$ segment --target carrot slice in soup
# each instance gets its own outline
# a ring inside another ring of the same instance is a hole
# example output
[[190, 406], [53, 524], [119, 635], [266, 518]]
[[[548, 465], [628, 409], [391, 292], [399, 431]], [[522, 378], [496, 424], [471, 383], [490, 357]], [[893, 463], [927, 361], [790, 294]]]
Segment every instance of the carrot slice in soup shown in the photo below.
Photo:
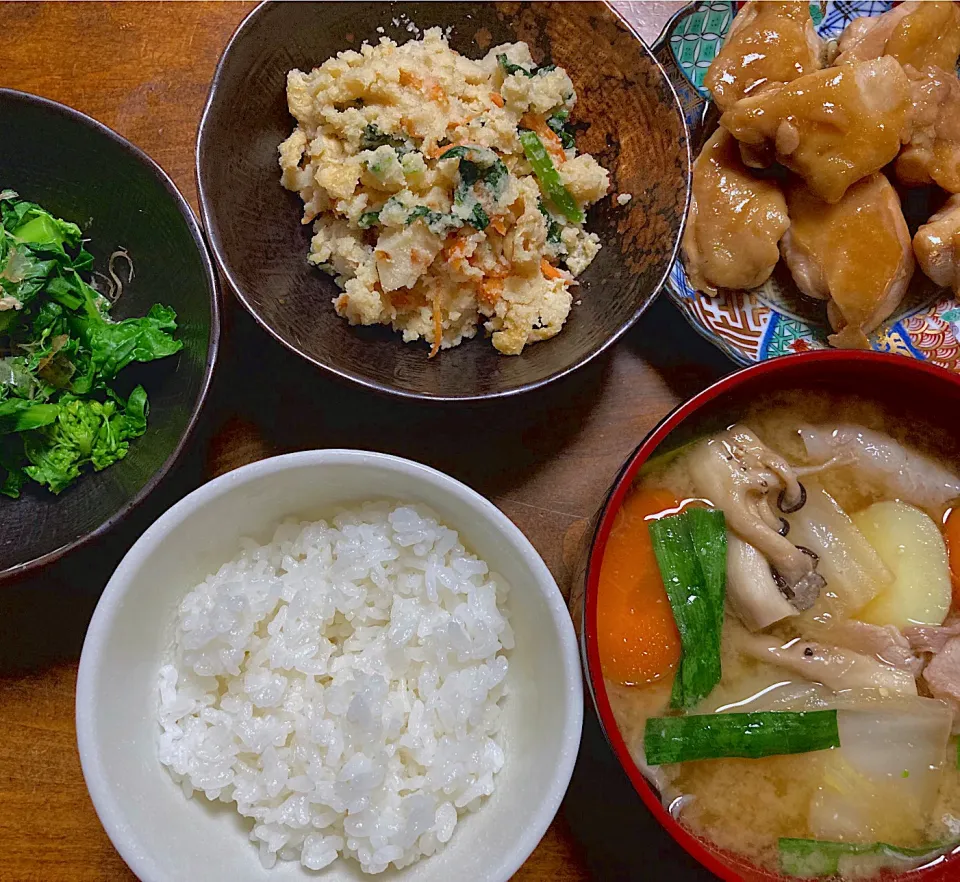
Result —
[[669, 600], [664, 588], [648, 530], [648, 518], [677, 507], [678, 502], [670, 491], [640, 488], [629, 495], [616, 515], [602, 561], [598, 593], [598, 647], [604, 676], [626, 685], [636, 685], [653, 682], [668, 676], [679, 662], [681, 645]]
[[953, 595], [953, 604], [954, 610], [960, 609], [960, 505], [950, 511], [944, 523], [943, 533], [947, 548]]

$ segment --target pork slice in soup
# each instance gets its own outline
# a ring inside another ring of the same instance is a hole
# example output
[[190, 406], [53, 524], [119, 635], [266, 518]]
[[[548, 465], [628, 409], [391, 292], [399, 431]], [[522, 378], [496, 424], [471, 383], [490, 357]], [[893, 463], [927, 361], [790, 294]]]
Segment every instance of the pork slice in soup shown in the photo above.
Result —
[[960, 849], [960, 472], [956, 451], [929, 427], [902, 424], [880, 408], [857, 401], [796, 393], [785, 396], [646, 464], [615, 522], [602, 565], [598, 593], [599, 646], [607, 694], [632, 757], [675, 817], [695, 834], [766, 869], [801, 878], [871, 879], [884, 871], [909, 872]]

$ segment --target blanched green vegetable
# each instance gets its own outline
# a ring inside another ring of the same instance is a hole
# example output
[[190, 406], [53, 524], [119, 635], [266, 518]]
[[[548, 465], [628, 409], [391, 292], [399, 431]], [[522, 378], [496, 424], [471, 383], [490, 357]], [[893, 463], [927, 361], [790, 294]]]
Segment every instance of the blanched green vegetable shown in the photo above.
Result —
[[584, 219], [584, 214], [573, 197], [563, 183], [558, 172], [538, 135], [534, 132], [527, 130], [520, 130], [519, 138], [527, 159], [540, 183], [544, 193], [567, 219], [573, 223], [581, 223]]
[[164, 358], [181, 350], [182, 343], [173, 338], [177, 317], [171, 308], [155, 304], [145, 317], [113, 322], [109, 316], [110, 303], [83, 278], [92, 268], [93, 258], [83, 247], [79, 228], [6, 190], [0, 193], [0, 492], [15, 498], [29, 478], [58, 493], [75, 480], [87, 465], [99, 471], [126, 455], [130, 439], [144, 434], [148, 409], [146, 392], [139, 385], [125, 400], [110, 384], [128, 364]]
[[802, 878], [816, 878], [834, 876], [841, 872], [841, 862], [845, 859], [861, 858], [870, 862], [871, 868], [887, 867], [905, 869], [917, 866], [927, 858], [932, 858], [950, 848], [950, 844], [934, 844], [918, 848], [904, 848], [883, 843], [861, 844], [788, 838], [780, 838], [779, 843], [780, 870], [786, 875]]
[[681, 639], [682, 653], [675, 678], [671, 700], [671, 707], [690, 709], [706, 697], [721, 679], [720, 647], [726, 574], [726, 539], [725, 520], [721, 511], [701, 509], [695, 515], [694, 510], [652, 521], [649, 526], [653, 547]]
[[556, 69], [556, 65], [552, 64], [545, 65], [541, 67], [535, 67], [529, 70], [518, 64], [511, 62], [505, 54], [498, 54], [497, 59], [499, 64], [508, 75], [519, 73], [529, 78], [545, 74]]
[[454, 192], [455, 216], [479, 230], [484, 230], [489, 224], [490, 218], [480, 201], [477, 186], [481, 184], [495, 201], [501, 196], [509, 178], [509, 171], [493, 149], [478, 146], [458, 145], [447, 150], [440, 156], [440, 160], [455, 158], [459, 159], [459, 172], [460, 180]]
[[546, 118], [546, 124], [560, 139], [562, 146], [566, 149], [570, 149], [575, 147], [575, 137], [568, 123], [569, 117], [569, 110], [563, 108], [556, 111], [550, 116]]
[[730, 713], [651, 718], [646, 721], [644, 748], [647, 762], [652, 765], [728, 757], [758, 758], [767, 756], [809, 752], [840, 746], [836, 709], [827, 711]]

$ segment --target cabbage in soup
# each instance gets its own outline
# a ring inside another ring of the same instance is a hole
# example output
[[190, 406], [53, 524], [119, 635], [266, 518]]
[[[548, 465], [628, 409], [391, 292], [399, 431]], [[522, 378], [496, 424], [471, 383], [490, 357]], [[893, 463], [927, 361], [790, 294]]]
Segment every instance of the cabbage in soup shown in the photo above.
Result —
[[876, 406], [854, 399], [787, 392], [733, 424], [650, 460], [617, 515], [602, 563], [598, 600], [598, 639], [605, 683], [617, 722], [635, 760], [679, 822], [701, 837], [766, 869], [804, 878], [869, 878], [884, 869], [909, 871], [944, 858], [960, 845], [960, 778], [957, 737], [960, 727], [960, 506], [960, 470], [952, 440], [918, 424], [907, 427]]

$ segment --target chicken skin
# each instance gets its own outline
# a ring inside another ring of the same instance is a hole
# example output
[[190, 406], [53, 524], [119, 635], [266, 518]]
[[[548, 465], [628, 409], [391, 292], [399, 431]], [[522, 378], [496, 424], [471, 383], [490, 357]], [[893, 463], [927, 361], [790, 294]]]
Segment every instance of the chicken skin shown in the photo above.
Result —
[[736, 15], [723, 46], [711, 64], [705, 79], [705, 85], [711, 91], [715, 103], [722, 112], [741, 98], [771, 83], [786, 83], [822, 68], [823, 43], [814, 28], [808, 2], [758, 2], [751, 0]]
[[706, 143], [694, 164], [691, 203], [683, 239], [684, 264], [690, 281], [699, 290], [714, 294], [718, 288], [747, 289], [757, 287], [768, 279], [779, 257], [777, 244], [789, 224], [784, 196], [776, 182], [752, 177], [742, 164], [736, 142], [724, 129], [718, 129]]
[[947, 72], [937, 67], [929, 66], [920, 71], [908, 65], [904, 69], [911, 81], [911, 97], [912, 107], [909, 139], [896, 162], [895, 169], [898, 180], [909, 186], [921, 186], [935, 183], [950, 193], [960, 193], [960, 81], [954, 72]]
[[908, 0], [880, 16], [857, 18], [845, 30], [839, 42], [840, 53], [836, 60], [837, 64], [863, 61], [889, 55], [904, 65], [908, 64], [918, 69], [932, 65], [952, 72], [960, 54], [960, 9], [952, 2], [935, 2], [931, 0]]
[[867, 334], [892, 313], [901, 301], [914, 271], [914, 260], [909, 233], [896, 192], [884, 175], [877, 173], [851, 186], [839, 203], [830, 204], [820, 199], [799, 182], [788, 189], [787, 200], [791, 225], [781, 243], [781, 251], [797, 285], [805, 295], [819, 299], [829, 299], [828, 316], [835, 333], [829, 338], [832, 345], [841, 348], [868, 348]]
[[787, 85], [771, 86], [759, 94], [743, 98], [721, 116], [720, 124], [746, 146], [753, 164], [758, 151], [771, 150], [777, 160], [803, 177], [813, 194], [830, 203], [837, 203], [852, 184], [882, 168], [896, 157], [906, 133], [910, 106], [910, 82], [899, 63], [889, 56], [878, 59], [826, 69], [802, 77]]
[[913, 240], [913, 247], [918, 262], [922, 270], [933, 282], [942, 287], [951, 287], [954, 292], [960, 293], [960, 195], [954, 195], [946, 203], [940, 211], [936, 213], [923, 225], [918, 229]]

